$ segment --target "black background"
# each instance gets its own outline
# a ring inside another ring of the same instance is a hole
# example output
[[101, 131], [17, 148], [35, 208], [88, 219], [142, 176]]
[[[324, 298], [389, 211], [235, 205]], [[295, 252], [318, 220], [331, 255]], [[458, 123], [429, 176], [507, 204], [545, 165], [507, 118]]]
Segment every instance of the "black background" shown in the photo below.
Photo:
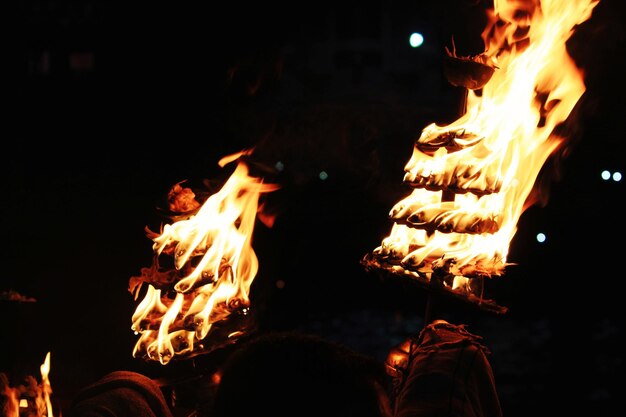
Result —
[[[463, 92], [446, 81], [441, 70], [445, 47], [454, 39], [459, 55], [480, 53], [485, 2], [464, 0], [429, 2], [311, 2], [304, 4], [178, 3], [30, 0], [16, 3], [15, 18], [8, 21], [5, 87], [6, 108], [2, 170], [2, 278], [0, 288], [36, 298], [36, 303], [2, 302], [2, 368], [9, 373], [37, 373], [46, 352], [52, 351], [51, 383], [59, 401], [70, 399], [75, 390], [113, 369], [136, 369], [156, 377], [166, 372], [161, 364], [145, 364], [131, 355], [135, 340], [129, 321], [137, 303], [127, 290], [128, 280], [151, 261], [151, 244], [143, 227], [157, 228], [163, 220], [158, 211], [171, 185], [186, 179], [192, 184], [225, 179], [230, 171], [217, 167], [220, 157], [254, 146], [259, 162], [271, 167], [280, 160], [285, 168], [269, 178], [283, 187], [267, 197], [267, 208], [277, 216], [273, 228], [258, 224], [253, 242], [261, 266], [253, 287], [254, 308], [262, 329], [303, 329], [342, 341], [382, 360], [389, 348], [421, 328], [427, 298], [422, 289], [401, 281], [387, 280], [366, 272], [359, 261], [389, 233], [388, 209], [408, 192], [401, 179], [415, 139], [426, 124], [451, 122], [458, 117]], [[450, 306], [450, 319], [481, 335], [488, 346], [505, 415], [546, 415], [575, 409], [598, 416], [622, 413], [623, 357], [618, 340], [623, 336], [623, 182], [602, 181], [601, 170], [624, 171], [624, 12], [619, 0], [601, 0], [591, 20], [578, 27], [567, 47], [584, 72], [587, 90], [570, 121], [572, 134], [564, 152], [550, 160], [541, 176], [549, 186], [545, 204], [531, 207], [523, 214], [508, 257], [515, 265], [493, 285], [495, 299], [510, 309], [502, 317]], [[412, 49], [407, 36], [416, 30], [425, 34], [425, 45]], [[543, 245], [534, 240], [539, 231], [549, 236]]]

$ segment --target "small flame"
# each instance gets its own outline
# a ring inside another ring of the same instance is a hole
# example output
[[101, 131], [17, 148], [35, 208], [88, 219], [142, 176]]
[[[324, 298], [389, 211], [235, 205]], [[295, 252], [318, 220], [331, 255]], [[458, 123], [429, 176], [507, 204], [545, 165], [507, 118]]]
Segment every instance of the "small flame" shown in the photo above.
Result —
[[481, 90], [468, 90], [466, 113], [448, 126], [430, 124], [424, 128], [405, 167], [404, 182], [413, 188], [412, 193], [394, 206], [389, 214], [394, 223], [390, 234], [372, 254], [430, 279], [432, 273], [439, 269], [455, 276], [454, 283], [447, 283], [451, 288], [462, 288], [468, 283], [466, 277], [501, 275], [507, 263], [509, 245], [516, 232], [517, 222], [524, 211], [535, 202], [530, 197], [537, 177], [544, 163], [566, 140], [555, 130], [570, 114], [585, 90], [582, 73], [567, 53], [566, 44], [575, 27], [589, 18], [599, 0], [547, 0], [528, 2], [495, 0], [489, 23], [482, 34], [486, 50], [481, 56], [488, 65], [496, 70]]
[[34, 377], [28, 375], [25, 379], [25, 385], [20, 385], [13, 387], [10, 385], [8, 376], [4, 373], [0, 373], [0, 396], [4, 397], [2, 400], [2, 415], [8, 417], [19, 417], [25, 413], [30, 416], [41, 417], [53, 417], [53, 411], [51, 399], [52, 389], [49, 379], [50, 365], [50, 352], [48, 352], [43, 364], [40, 366], [41, 378], [41, 383], [39, 384]]
[[[258, 261], [251, 245], [252, 234], [259, 206], [258, 202], [260, 195], [278, 189], [276, 185], [264, 184], [262, 180], [248, 175], [248, 167], [240, 158], [250, 152], [243, 152], [222, 158], [220, 167], [239, 159], [236, 169], [220, 190], [209, 197], [196, 212], [179, 221], [164, 226], [161, 234], [153, 237], [153, 250], [155, 254], [153, 266], [142, 270], [142, 277], [131, 277], [131, 291], [136, 290], [138, 281], [150, 284], [145, 295], [132, 317], [132, 329], [140, 335], [133, 352], [133, 356], [143, 356], [166, 365], [173, 357], [189, 354], [203, 347], [201, 343], [209, 334], [217, 323], [224, 323], [235, 312], [246, 314], [250, 305], [249, 290], [258, 270]], [[173, 258], [173, 270], [160, 270], [159, 258], [166, 255]], [[229, 338], [229, 334], [240, 335], [231, 329], [224, 337]], [[189, 199], [189, 192], [185, 192], [185, 198]]]
[[41, 387], [42, 385], [43, 398], [45, 405], [46, 412], [48, 417], [52, 417], [53, 415], [51, 400], [52, 388], [49, 380], [50, 364], [50, 357], [52, 353], [48, 352], [45, 358], [44, 362], [40, 367], [41, 376], [42, 380]]
[[9, 385], [9, 381], [7, 375], [3, 373], [0, 373], [0, 396], [3, 397], [2, 401], [3, 405], [1, 410], [4, 416], [11, 417], [19, 417], [19, 408], [22, 407], [22, 400], [20, 400], [20, 391], [18, 388], [14, 388]]

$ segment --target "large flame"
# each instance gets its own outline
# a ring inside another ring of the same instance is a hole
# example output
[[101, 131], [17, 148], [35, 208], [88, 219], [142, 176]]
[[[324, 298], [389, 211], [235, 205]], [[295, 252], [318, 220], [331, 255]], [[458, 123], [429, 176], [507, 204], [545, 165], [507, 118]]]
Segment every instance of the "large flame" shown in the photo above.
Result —
[[[251, 244], [260, 195], [278, 189], [276, 185], [264, 184], [261, 179], [249, 176], [247, 165], [240, 159], [235, 170], [219, 191], [208, 198], [198, 210], [173, 223], [164, 226], [161, 234], [153, 237], [155, 261], [152, 267], [143, 269], [140, 281], [149, 283], [145, 296], [132, 316], [132, 329], [141, 335], [133, 351], [133, 356], [142, 356], [166, 364], [175, 356], [181, 356], [205, 348], [202, 343], [216, 324], [230, 319], [231, 313], [246, 314], [250, 304], [249, 290], [258, 270], [258, 261]], [[173, 269], [162, 271], [157, 260], [162, 256], [173, 256]], [[243, 153], [227, 157], [220, 161], [221, 166], [240, 157]], [[185, 189], [187, 202], [189, 196], [193, 195], [189, 189]], [[241, 330], [234, 330], [234, 334], [239, 334]]]
[[576, 26], [589, 19], [598, 0], [537, 0], [531, 1], [495, 0], [489, 23], [482, 34], [486, 49], [479, 59], [494, 70], [491, 79], [480, 89], [468, 90], [465, 114], [447, 126], [431, 124], [424, 128], [405, 167], [404, 182], [413, 187], [412, 193], [394, 206], [389, 213], [394, 223], [390, 234], [372, 254], [377, 257], [428, 279], [437, 268], [445, 268], [445, 274], [454, 275], [454, 280], [446, 284], [455, 289], [468, 284], [468, 277], [501, 275], [507, 263], [508, 251], [521, 214], [535, 202], [529, 197], [543, 164], [566, 140], [554, 129], [565, 121], [585, 91], [583, 74], [568, 54], [566, 43]]

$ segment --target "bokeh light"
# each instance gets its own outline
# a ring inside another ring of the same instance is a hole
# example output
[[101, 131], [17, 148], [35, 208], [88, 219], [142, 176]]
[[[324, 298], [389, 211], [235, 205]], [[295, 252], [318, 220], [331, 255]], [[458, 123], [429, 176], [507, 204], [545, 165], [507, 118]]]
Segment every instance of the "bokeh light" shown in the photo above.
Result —
[[424, 41], [424, 38], [422, 34], [417, 32], [415, 32], [410, 35], [409, 41], [410, 45], [414, 48], [416, 48], [422, 45]]

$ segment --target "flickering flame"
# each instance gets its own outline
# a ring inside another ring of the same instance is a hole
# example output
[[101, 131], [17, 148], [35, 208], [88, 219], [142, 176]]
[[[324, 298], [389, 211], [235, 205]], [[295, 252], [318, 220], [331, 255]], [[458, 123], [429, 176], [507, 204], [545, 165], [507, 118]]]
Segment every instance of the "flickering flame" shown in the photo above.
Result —
[[22, 405], [19, 399], [20, 394], [19, 389], [11, 387], [9, 384], [8, 377], [4, 374], [0, 372], [0, 395], [2, 398], [2, 407], [0, 410], [4, 416], [9, 417], [19, 417], [19, 409]]
[[565, 141], [554, 129], [568, 117], [585, 90], [582, 72], [568, 55], [566, 43], [576, 26], [589, 19], [598, 0], [565, 0], [517, 1], [495, 0], [489, 23], [482, 34], [486, 49], [480, 58], [495, 69], [491, 78], [481, 90], [468, 90], [466, 112], [457, 120], [446, 126], [431, 124], [424, 128], [405, 167], [404, 182], [413, 187], [412, 193], [393, 206], [389, 216], [395, 221], [390, 233], [372, 254], [430, 279], [432, 272], [442, 268], [445, 274], [454, 276], [454, 280], [445, 284], [455, 289], [468, 285], [468, 277], [501, 275], [507, 265], [508, 251], [522, 213], [535, 202], [530, 198], [536, 178], [545, 162]]
[[53, 416], [53, 413], [51, 401], [52, 388], [49, 380], [50, 364], [50, 352], [48, 352], [45, 358], [44, 363], [40, 366], [41, 380], [41, 388], [43, 395], [43, 402], [45, 405], [46, 412], [46, 416], [51, 417]]
[[13, 387], [9, 383], [9, 377], [5, 374], [0, 372], [0, 395], [2, 398], [0, 402], [2, 415], [8, 417], [20, 417], [20, 415], [25, 415], [37, 417], [53, 417], [53, 412], [51, 400], [52, 388], [48, 377], [50, 370], [50, 352], [48, 352], [43, 364], [40, 366], [41, 378], [41, 383], [38, 383], [35, 378], [31, 376], [27, 376], [23, 384]]
[[[140, 280], [149, 285], [145, 295], [132, 317], [132, 329], [140, 335], [133, 352], [133, 356], [143, 356], [166, 365], [173, 357], [186, 355], [203, 348], [203, 344], [216, 325], [232, 319], [233, 313], [246, 314], [250, 305], [249, 294], [250, 287], [258, 271], [258, 260], [251, 244], [260, 195], [278, 189], [276, 185], [264, 184], [262, 180], [248, 175], [248, 167], [240, 158], [244, 152], [221, 159], [220, 167], [239, 158], [237, 167], [221, 189], [206, 200], [198, 210], [171, 224], [165, 224], [160, 235], [153, 236], [154, 265], [150, 268], [144, 268]], [[159, 265], [159, 257], [173, 257], [173, 268], [162, 270]], [[241, 335], [243, 331], [228, 328], [223, 337], [229, 338]], [[189, 203], [190, 190], [186, 188], [185, 199]]]

